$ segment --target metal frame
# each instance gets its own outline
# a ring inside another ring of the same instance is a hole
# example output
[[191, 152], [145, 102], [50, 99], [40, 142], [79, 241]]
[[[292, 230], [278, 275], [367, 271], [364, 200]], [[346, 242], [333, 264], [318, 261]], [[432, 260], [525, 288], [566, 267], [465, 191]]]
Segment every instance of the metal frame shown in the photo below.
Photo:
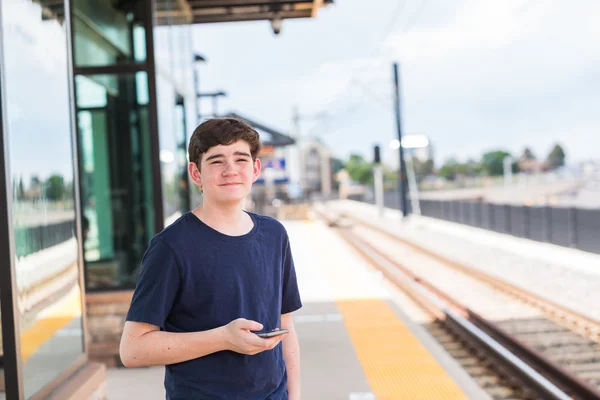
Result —
[[153, 19], [154, 11], [154, 0], [146, 0], [147, 7], [144, 7], [145, 11], [144, 15], [146, 47], [146, 71], [148, 79], [148, 92], [149, 96], [148, 109], [152, 171], [154, 214], [155, 233], [160, 232], [164, 227], [163, 206], [160, 165], [159, 150], [159, 140], [157, 108], [156, 72], [154, 56], [154, 38], [153, 33], [154, 23]]
[[[10, 176], [8, 135], [4, 118], [6, 110], [4, 90], [5, 86], [3, 43], [0, 39], [0, 62], [2, 66], [0, 70], [0, 145], [3, 151], [0, 157], [0, 226], [5, 228], [0, 230], [0, 308], [2, 312], [2, 330], [4, 345], [4, 377], [7, 400], [24, 400], [23, 364], [20, 354], [20, 327], [17, 306], [17, 287], [15, 269], [15, 246], [12, 219], [12, 194]], [[85, 286], [83, 282], [82, 245], [80, 240], [78, 246], [79, 281], [82, 303], [81, 313], [82, 341], [82, 354], [68, 367], [32, 396], [33, 400], [45, 398], [69, 378], [87, 362], [85, 304], [84, 298]], [[76, 135], [73, 110], [74, 101], [71, 39], [72, 35], [70, 19], [70, 13], [65, 12], [65, 25], [67, 40], [67, 76], [70, 98], [72, 153], [74, 173], [74, 199], [76, 215], [80, 215], [79, 198], [79, 180], [76, 145]], [[82, 237], [80, 220], [76, 217], [76, 233], [78, 238]], [[66, 11], [71, 9], [69, 0], [65, 0], [64, 6]], [[0, 32], [2, 32], [2, 10], [0, 2]]]
[[67, 54], [68, 82], [70, 102], [71, 124], [71, 133], [72, 153], [74, 189], [74, 199], [76, 218], [76, 231], [78, 242], [79, 281], [81, 300], [81, 306], [82, 342], [82, 349], [84, 354], [87, 355], [87, 330], [85, 329], [87, 325], [87, 312], [85, 300], [85, 279], [84, 256], [82, 225], [81, 225], [83, 209], [81, 199], [79, 160], [79, 149], [76, 102], [74, 64], [75, 66], [74, 51], [73, 47], [74, 39], [74, 31], [71, 24], [73, 12], [73, 7], [71, 7], [71, 0], [65, 0], [65, 22], [69, 40], [67, 40]]
[[[22, 378], [22, 361], [18, 354], [20, 347], [20, 328], [16, 303], [17, 298], [16, 287], [16, 280], [14, 272], [15, 249], [12, 219], [12, 192], [9, 188], [10, 182], [10, 171], [8, 157], [8, 137], [3, 133], [7, 131], [5, 117], [6, 113], [5, 88], [3, 41], [0, 39], [0, 145], [2, 149], [0, 156], [0, 305], [2, 324], [4, 371], [5, 390], [7, 400], [21, 400], [24, 396], [24, 388]], [[3, 32], [3, 12], [2, 3], [0, 0], [0, 32]]]
[[196, 24], [220, 22], [248, 21], [282, 19], [315, 18], [321, 8], [333, 3], [333, 0], [186, 0], [177, 0], [177, 7], [172, 9], [169, 3], [159, 1], [156, 13], [158, 24]]
[[[103, 66], [83, 67], [78, 67], [73, 64], [74, 76], [75, 75], [108, 75], [125, 74], [129, 73], [132, 74], [138, 72], [145, 72], [146, 70], [145, 64], [141, 63], [133, 63], [131, 64], [120, 64]], [[73, 63], [76, 61], [73, 59]]]
[[[72, 80], [78, 75], [108, 75], [131, 74], [144, 71], [148, 80], [148, 126], [149, 130], [151, 169], [152, 199], [154, 214], [154, 234], [161, 231], [164, 227], [163, 209], [159, 149], [159, 140], [157, 106], [156, 77], [156, 71], [154, 59], [154, 41], [153, 0], [145, 0], [143, 5], [142, 20], [145, 32], [146, 58], [145, 62], [99, 66], [77, 67], [75, 63], [75, 54], [71, 54], [71, 60], [73, 73]], [[77, 88], [73, 83], [73, 122], [76, 147], [78, 153], [80, 149], [80, 145], [77, 132], [77, 114], [78, 110], [75, 98]], [[118, 287], [91, 289], [87, 292], [111, 292], [117, 290], [130, 290], [135, 288], [130, 285], [123, 285]], [[87, 268], [82, 260], [84, 266], [82, 276], [84, 288], [86, 283]], [[78, 191], [78, 206], [80, 213], [83, 208]], [[79, 192], [79, 165], [77, 161], [77, 169], [78, 175], [77, 188]], [[75, 32], [71, 29], [71, 43], [73, 43]], [[83, 261], [83, 243], [81, 244], [81, 251]], [[70, 43], [70, 50], [74, 52]], [[72, 9], [69, 15], [72, 16]]]

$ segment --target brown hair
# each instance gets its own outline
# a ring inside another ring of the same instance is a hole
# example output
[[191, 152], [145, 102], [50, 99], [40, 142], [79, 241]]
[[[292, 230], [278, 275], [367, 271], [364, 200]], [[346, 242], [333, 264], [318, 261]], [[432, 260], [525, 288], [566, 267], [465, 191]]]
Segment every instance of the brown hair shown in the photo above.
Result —
[[261, 147], [260, 140], [258, 132], [247, 123], [240, 119], [229, 117], [209, 119], [201, 123], [193, 132], [188, 148], [188, 153], [190, 162], [194, 162], [199, 167], [202, 154], [206, 153], [210, 148], [219, 145], [229, 145], [239, 140], [243, 140], [249, 144], [251, 154], [253, 159], [257, 157]]

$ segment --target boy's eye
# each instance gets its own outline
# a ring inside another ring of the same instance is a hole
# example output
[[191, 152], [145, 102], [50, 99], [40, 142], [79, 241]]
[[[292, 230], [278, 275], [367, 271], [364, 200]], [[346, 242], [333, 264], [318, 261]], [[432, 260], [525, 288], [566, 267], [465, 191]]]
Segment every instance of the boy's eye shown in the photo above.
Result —
[[246, 159], [239, 159], [236, 161], [240, 161], [245, 162], [248, 160]]
[[220, 161], [215, 161], [211, 163], [211, 165], [214, 164], [219, 164], [222, 162]]

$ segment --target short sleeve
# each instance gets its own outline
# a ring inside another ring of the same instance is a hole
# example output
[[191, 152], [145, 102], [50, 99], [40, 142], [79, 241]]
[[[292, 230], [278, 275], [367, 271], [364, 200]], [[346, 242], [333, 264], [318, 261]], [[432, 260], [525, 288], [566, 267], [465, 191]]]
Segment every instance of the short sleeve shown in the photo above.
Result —
[[302, 304], [298, 287], [294, 263], [290, 244], [286, 232], [285, 237], [285, 246], [283, 256], [283, 282], [282, 305], [281, 314], [286, 314], [297, 310], [301, 308]]
[[164, 329], [166, 320], [171, 310], [179, 289], [179, 268], [176, 257], [169, 245], [162, 240], [155, 237], [151, 242], [143, 258], [141, 270], [126, 319], [128, 321], [142, 322], [154, 325]]

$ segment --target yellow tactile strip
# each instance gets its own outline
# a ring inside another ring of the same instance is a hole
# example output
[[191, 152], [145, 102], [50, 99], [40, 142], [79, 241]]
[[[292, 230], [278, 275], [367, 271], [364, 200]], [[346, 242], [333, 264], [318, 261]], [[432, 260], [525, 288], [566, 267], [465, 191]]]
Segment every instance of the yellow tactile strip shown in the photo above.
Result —
[[378, 400], [417, 399], [463, 399], [467, 398], [456, 384], [427, 350], [398, 317], [385, 301], [379, 299], [337, 300], [336, 304], [343, 317], [347, 331], [372, 390]]
[[80, 294], [78, 290], [73, 290], [58, 304], [57, 304], [51, 312], [44, 316], [39, 318], [32, 326], [24, 330], [21, 334], [21, 354], [23, 362], [26, 362], [40, 347], [54, 336], [56, 332], [64, 328], [76, 317], [81, 315], [81, 305]]
[[[397, 400], [412, 399], [425, 400], [467, 399], [467, 397], [437, 361], [406, 326], [384, 299], [364, 296], [366, 283], [350, 278], [348, 258], [359, 257], [357, 253], [341, 243], [335, 244], [335, 235], [318, 224], [309, 224], [311, 232], [310, 238], [316, 252], [323, 261], [324, 274], [327, 278], [335, 296], [335, 302], [343, 318], [347, 331], [372, 391], [378, 400]], [[354, 299], [348, 296], [349, 291], [355, 293]]]

